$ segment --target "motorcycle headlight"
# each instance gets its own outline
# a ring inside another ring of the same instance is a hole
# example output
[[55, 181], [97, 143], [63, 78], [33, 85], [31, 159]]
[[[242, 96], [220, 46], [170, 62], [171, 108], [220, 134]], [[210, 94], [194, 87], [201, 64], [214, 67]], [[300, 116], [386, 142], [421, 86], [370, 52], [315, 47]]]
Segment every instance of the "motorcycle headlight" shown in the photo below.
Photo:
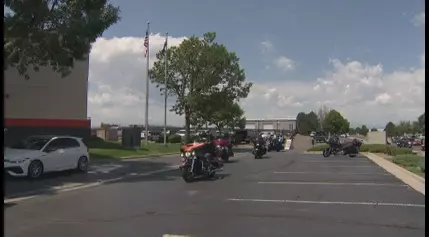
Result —
[[191, 156], [191, 152], [186, 152], [185, 155], [186, 157], [190, 157]]
[[183, 153], [181, 153], [180, 156], [183, 157], [186, 155]]
[[195, 156], [195, 151], [192, 151], [191, 155], [194, 156]]

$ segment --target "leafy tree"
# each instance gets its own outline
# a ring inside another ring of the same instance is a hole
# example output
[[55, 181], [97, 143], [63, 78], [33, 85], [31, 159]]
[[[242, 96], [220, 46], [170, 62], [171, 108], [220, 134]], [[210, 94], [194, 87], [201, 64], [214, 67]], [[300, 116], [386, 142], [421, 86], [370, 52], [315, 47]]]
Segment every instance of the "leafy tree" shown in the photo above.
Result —
[[311, 131], [315, 131], [319, 130], [320, 124], [319, 125], [319, 120], [317, 114], [315, 112], [311, 111], [312, 112], [308, 113], [306, 117], [307, 117], [308, 126]]
[[396, 127], [397, 132], [401, 135], [408, 133], [412, 133], [412, 125], [410, 121], [400, 121], [398, 125]]
[[297, 127], [298, 133], [299, 133], [303, 135], [307, 135], [311, 132], [313, 131], [317, 131], [319, 127], [319, 121], [317, 116], [312, 110], [311, 112], [307, 114], [303, 112], [300, 112], [297, 116]]
[[418, 133], [422, 131], [422, 129], [418, 121], [413, 121], [411, 125], [411, 132], [414, 134]]
[[[185, 40], [177, 47], [172, 47], [167, 50], [168, 58], [168, 66], [167, 80], [168, 94], [176, 98], [176, 102], [171, 110], [177, 114], [185, 116], [186, 141], [188, 141], [190, 131], [191, 119], [198, 120], [199, 116], [205, 111], [202, 108], [218, 107], [218, 103], [213, 103], [214, 96], [219, 94], [230, 102], [238, 102], [240, 98], [246, 98], [253, 84], [245, 82], [245, 77], [244, 70], [240, 68], [239, 59], [234, 52], [229, 52], [225, 46], [215, 42], [216, 33], [211, 32], [204, 34], [204, 38], [193, 36]], [[161, 51], [157, 53], [157, 60], [150, 71], [150, 80], [157, 85], [164, 94], [165, 74], [164, 55]]]
[[342, 127], [340, 131], [341, 134], [344, 134], [349, 133], [350, 129], [350, 122], [346, 119], [344, 119], [344, 122]]
[[350, 128], [349, 131], [350, 134], [355, 134], [356, 132], [355, 128]]
[[383, 130], [386, 132], [386, 136], [389, 137], [397, 136], [396, 135], [396, 127], [394, 123], [392, 122], [388, 122], [386, 125], [385, 129]]
[[338, 111], [334, 110], [330, 110], [326, 117], [325, 116], [324, 124], [323, 129], [324, 127], [324, 131], [336, 134], [338, 134], [345, 131], [349, 129], [349, 123]]
[[[218, 109], [211, 114], [210, 115], [207, 119], [209, 123], [215, 125], [218, 131], [221, 132], [224, 127], [226, 126], [232, 129], [233, 129], [238, 126], [242, 126], [243, 128], [243, 116], [244, 112], [241, 108], [237, 103], [226, 103], [222, 108]], [[245, 123], [245, 118], [244, 120], [244, 125]]]
[[367, 136], [367, 135], [369, 131], [369, 130], [366, 125], [362, 125], [362, 127], [360, 129], [359, 134], [364, 135], [362, 136]]
[[327, 105], [322, 105], [319, 109], [317, 114], [318, 116], [319, 121], [321, 130], [325, 130], [324, 125], [325, 127], [325, 120], [327, 116], [331, 110], [331, 109], [326, 106]]
[[75, 0], [71, 1], [61, 0], [29, 0], [25, 1], [19, 0], [4, 0], [4, 6], [10, 9], [11, 13], [4, 13], [4, 71], [9, 67], [16, 68], [20, 74], [28, 78], [27, 67], [32, 66], [34, 71], [38, 71], [42, 67], [50, 66], [55, 71], [59, 73], [64, 77], [68, 75], [73, 67], [75, 60], [82, 60], [86, 59], [90, 51], [91, 45], [103, 32], [120, 19], [119, 15], [120, 9], [108, 3], [108, 0]]
[[354, 129], [356, 134], [361, 134], [361, 127], [357, 127]]
[[423, 114], [418, 117], [418, 123], [421, 129], [424, 129], [425, 125], [425, 111]]
[[308, 127], [307, 117], [305, 113], [303, 112], [299, 112], [296, 119], [298, 133], [302, 135], [308, 135], [309, 128]]
[[374, 127], [373, 128], [372, 127], [370, 131], [372, 132], [374, 132], [378, 131], [378, 129]]

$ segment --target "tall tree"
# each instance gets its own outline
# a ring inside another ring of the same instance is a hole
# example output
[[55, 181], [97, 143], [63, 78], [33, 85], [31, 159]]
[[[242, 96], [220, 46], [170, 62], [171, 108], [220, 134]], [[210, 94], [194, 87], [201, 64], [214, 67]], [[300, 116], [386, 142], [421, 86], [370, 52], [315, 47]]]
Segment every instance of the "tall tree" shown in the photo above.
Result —
[[302, 112], [299, 112], [296, 119], [297, 126], [297, 130], [299, 134], [304, 135], [308, 135], [308, 130], [309, 130], [308, 126], [307, 117], [306, 113]]
[[108, 28], [119, 20], [119, 8], [109, 4], [107, 0], [75, 0], [71, 1], [65, 0], [4, 0], [4, 7], [7, 7], [11, 12], [4, 14], [4, 71], [9, 67], [16, 68], [27, 80], [29, 77], [27, 71], [28, 66], [39, 72], [39, 68], [48, 66], [65, 77], [69, 74], [74, 65], [75, 60], [85, 60], [89, 54], [92, 43]]
[[338, 111], [334, 110], [330, 110], [326, 117], [324, 119], [324, 131], [336, 134], [338, 134], [345, 131], [343, 130], [348, 130], [349, 126], [350, 126], [349, 123]]
[[367, 135], [369, 131], [368, 127], [366, 125], [362, 125], [362, 126], [359, 131], [359, 135], [360, 134], [364, 136], [368, 136]]
[[307, 117], [308, 126], [311, 131], [315, 131], [319, 130], [320, 126], [318, 117], [316, 113], [312, 111], [309, 113], [308, 113], [306, 117]]
[[322, 105], [319, 109], [317, 114], [318, 116], [321, 130], [325, 130], [324, 125], [325, 127], [325, 120], [331, 110], [330, 108], [325, 105]]
[[[177, 114], [185, 116], [186, 141], [189, 139], [189, 130], [192, 118], [198, 115], [202, 107], [211, 107], [204, 98], [212, 98], [212, 95], [220, 93], [230, 101], [237, 102], [242, 98], [246, 98], [252, 85], [251, 83], [246, 83], [244, 71], [239, 64], [239, 59], [234, 52], [229, 52], [224, 45], [215, 42], [216, 33], [210, 32], [201, 37], [193, 36], [185, 40], [177, 47], [172, 47], [167, 50], [168, 60], [167, 86], [169, 94], [177, 99], [172, 109]], [[164, 54], [161, 52], [157, 52], [157, 60], [150, 71], [150, 80], [160, 86], [162, 94], [165, 82]]]

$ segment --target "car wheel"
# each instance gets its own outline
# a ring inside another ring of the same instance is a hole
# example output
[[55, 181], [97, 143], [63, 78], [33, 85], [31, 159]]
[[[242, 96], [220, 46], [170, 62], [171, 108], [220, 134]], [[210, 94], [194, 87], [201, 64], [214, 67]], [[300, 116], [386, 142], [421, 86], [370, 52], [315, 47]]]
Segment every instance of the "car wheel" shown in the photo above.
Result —
[[28, 171], [27, 176], [32, 179], [36, 179], [43, 175], [43, 165], [41, 161], [37, 160], [31, 162], [28, 168]]
[[89, 163], [87, 157], [83, 156], [79, 158], [77, 166], [77, 170], [81, 172], [87, 172], [87, 171], [89, 167]]

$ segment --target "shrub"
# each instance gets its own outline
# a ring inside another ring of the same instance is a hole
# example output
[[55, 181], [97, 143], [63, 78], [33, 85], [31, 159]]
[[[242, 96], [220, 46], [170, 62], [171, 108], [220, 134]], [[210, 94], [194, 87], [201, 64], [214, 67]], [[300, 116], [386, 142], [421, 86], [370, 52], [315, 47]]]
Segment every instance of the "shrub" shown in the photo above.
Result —
[[[412, 154], [412, 150], [407, 148], [401, 148], [383, 144], [363, 144], [361, 147], [360, 151], [362, 152], [381, 153], [387, 154], [392, 156], [401, 155], [405, 155]], [[318, 145], [311, 148], [306, 151], [322, 151], [326, 148], [328, 147], [327, 143], [322, 145]]]
[[414, 169], [422, 170], [423, 173], [424, 171], [424, 162], [425, 158], [421, 156], [415, 155], [398, 155], [393, 158], [392, 162], [410, 170], [416, 170]]
[[[181, 143], [182, 139], [182, 137], [176, 134], [172, 135], [171, 134], [168, 138], [168, 142], [171, 143]], [[162, 143], [163, 141], [163, 136], [162, 138]]]

